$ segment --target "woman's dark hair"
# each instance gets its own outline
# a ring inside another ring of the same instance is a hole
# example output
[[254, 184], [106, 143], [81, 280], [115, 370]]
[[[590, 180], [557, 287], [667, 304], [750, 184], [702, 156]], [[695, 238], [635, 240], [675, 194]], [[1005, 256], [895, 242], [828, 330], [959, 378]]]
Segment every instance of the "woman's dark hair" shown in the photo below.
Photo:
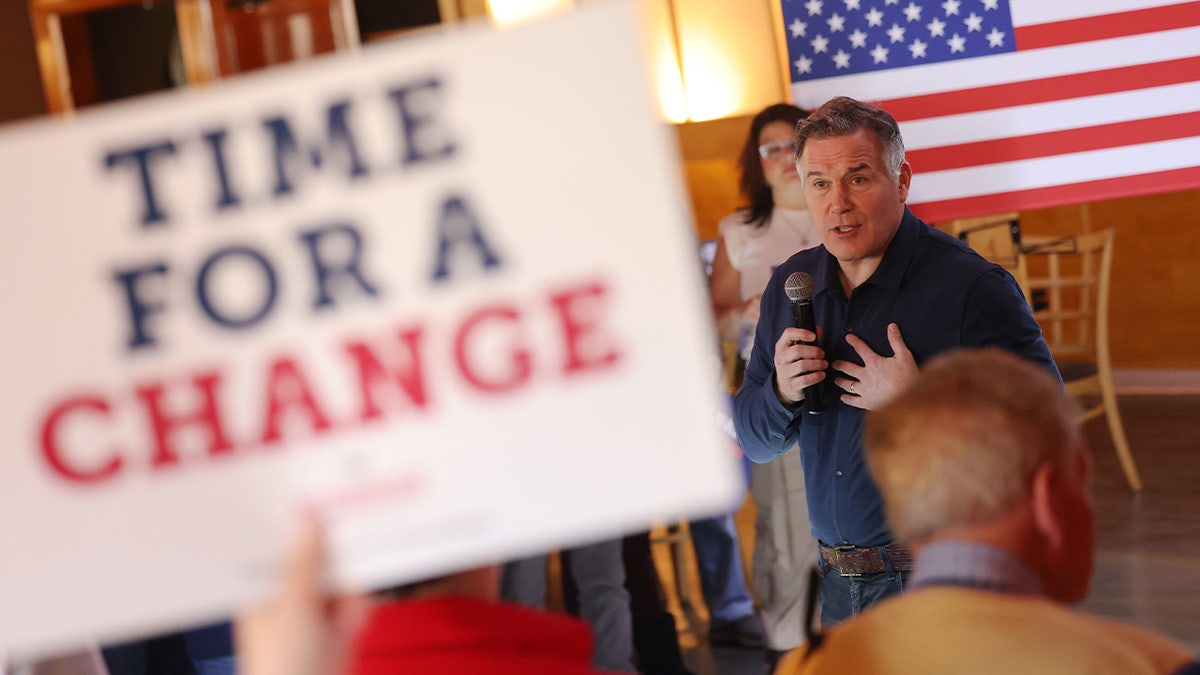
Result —
[[774, 206], [771, 188], [766, 182], [759, 153], [759, 137], [764, 127], [774, 122], [786, 122], [793, 128], [809, 113], [791, 104], [775, 104], [764, 109], [753, 118], [739, 161], [741, 171], [739, 185], [742, 195], [750, 201], [746, 223], [757, 223], [758, 228], [766, 225]]

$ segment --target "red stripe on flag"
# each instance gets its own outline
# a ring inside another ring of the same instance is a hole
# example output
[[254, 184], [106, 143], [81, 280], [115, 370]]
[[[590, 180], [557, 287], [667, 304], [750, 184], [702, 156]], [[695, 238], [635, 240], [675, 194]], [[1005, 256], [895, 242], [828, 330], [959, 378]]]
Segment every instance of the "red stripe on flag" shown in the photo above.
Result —
[[952, 169], [1026, 159], [1190, 137], [1200, 136], [1200, 111], [1088, 127], [914, 150], [907, 153], [907, 158], [917, 173]]
[[[1181, 169], [1063, 185], [955, 199], [911, 204], [911, 211], [926, 222], [937, 223], [962, 218], [1014, 211], [1021, 211], [1059, 206], [1065, 204], [1091, 202], [1200, 188], [1200, 166]], [[916, 175], [913, 180], [919, 180], [920, 176]]]
[[947, 115], [977, 112], [1020, 105], [1041, 103], [1194, 81], [1200, 69], [1200, 56], [1061, 76], [878, 101], [879, 105], [901, 122]]
[[1018, 51], [1135, 35], [1192, 26], [1200, 25], [1200, 2], [1187, 2], [1179, 4], [1090, 17], [1018, 27], [1014, 31]]

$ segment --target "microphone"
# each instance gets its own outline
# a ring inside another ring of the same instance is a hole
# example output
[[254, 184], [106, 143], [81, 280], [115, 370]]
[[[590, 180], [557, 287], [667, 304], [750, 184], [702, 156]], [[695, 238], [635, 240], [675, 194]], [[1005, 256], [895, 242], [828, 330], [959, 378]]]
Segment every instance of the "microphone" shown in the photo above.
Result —
[[[811, 298], [813, 292], [814, 282], [811, 276], [804, 272], [796, 271], [786, 279], [783, 290], [790, 301], [793, 317], [794, 326], [816, 333], [816, 327]], [[820, 383], [808, 386], [804, 390], [804, 397], [807, 404], [807, 411], [812, 414], [820, 414], [823, 410], [823, 399]], [[802, 344], [813, 345], [816, 341], [806, 341]]]

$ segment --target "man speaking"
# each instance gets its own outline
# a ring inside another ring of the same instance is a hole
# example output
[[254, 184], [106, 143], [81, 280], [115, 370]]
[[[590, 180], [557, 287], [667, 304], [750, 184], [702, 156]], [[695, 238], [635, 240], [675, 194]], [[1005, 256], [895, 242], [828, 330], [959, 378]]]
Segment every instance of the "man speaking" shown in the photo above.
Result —
[[[957, 347], [997, 346], [1026, 357], [1058, 375], [1056, 367], [1018, 284], [1006, 270], [985, 260], [956, 239], [921, 222], [905, 206], [912, 175], [896, 120], [886, 111], [846, 97], [833, 98], [797, 125], [796, 160], [812, 219], [823, 245], [799, 252], [776, 269], [763, 295], [754, 347], [734, 409], [740, 445], [753, 462], [768, 462], [798, 444], [804, 467], [812, 532], [820, 543], [822, 623], [826, 628], [901, 589], [912, 562], [907, 550], [895, 544], [885, 519], [881, 496], [866, 468], [862, 450], [863, 413], [882, 404], [914, 379], [919, 365], [938, 353]], [[798, 270], [813, 277], [811, 300], [817, 331], [795, 327], [785, 283]], [[804, 391], [814, 385], [822, 391], [824, 412], [807, 415]]]

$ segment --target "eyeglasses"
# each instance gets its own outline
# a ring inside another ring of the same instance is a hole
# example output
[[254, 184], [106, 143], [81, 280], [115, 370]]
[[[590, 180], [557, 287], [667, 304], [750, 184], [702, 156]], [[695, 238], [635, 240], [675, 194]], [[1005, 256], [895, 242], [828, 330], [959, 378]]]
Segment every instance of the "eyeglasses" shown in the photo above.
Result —
[[790, 155], [794, 153], [795, 147], [793, 141], [773, 141], [760, 145], [758, 149], [761, 157], [765, 160], [772, 160], [779, 159], [782, 153], [786, 152]]

